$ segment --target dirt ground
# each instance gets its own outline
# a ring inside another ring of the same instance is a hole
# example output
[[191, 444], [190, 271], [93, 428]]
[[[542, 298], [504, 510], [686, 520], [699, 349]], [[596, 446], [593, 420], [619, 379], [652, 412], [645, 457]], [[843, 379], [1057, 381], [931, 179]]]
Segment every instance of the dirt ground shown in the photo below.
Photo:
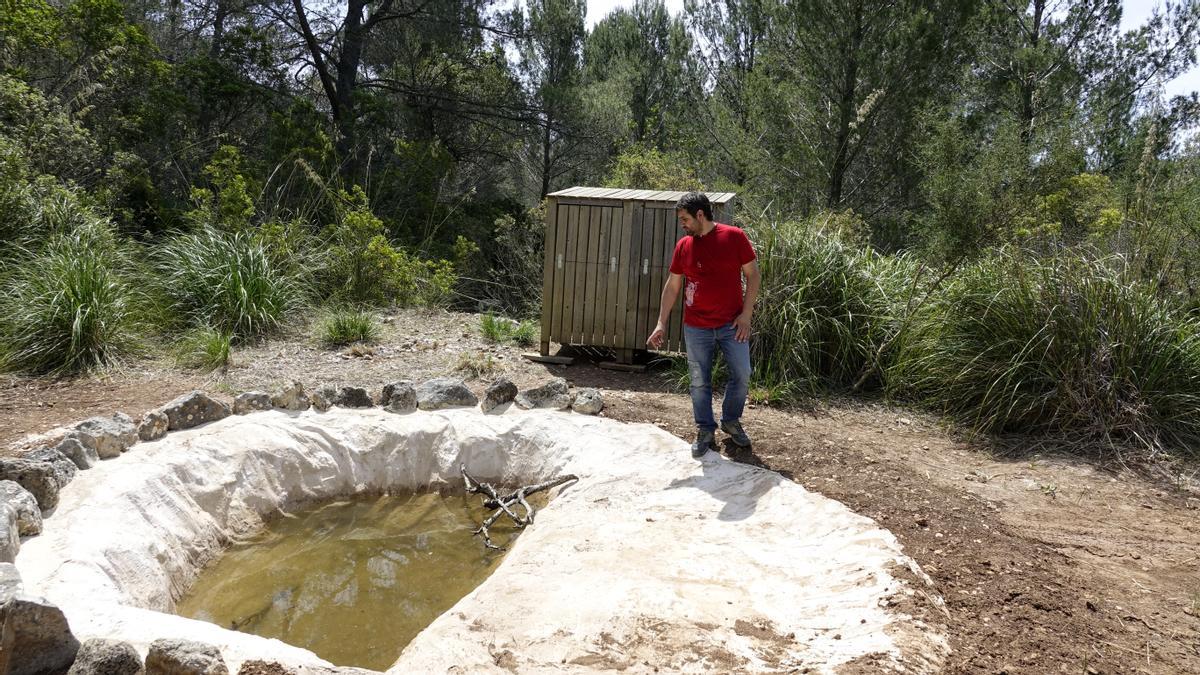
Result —
[[[1195, 465], [1152, 474], [1060, 456], [1029, 454], [1001, 458], [982, 440], [972, 440], [936, 418], [908, 410], [858, 402], [828, 402], [812, 410], [785, 410], [750, 406], [743, 421], [756, 443], [734, 459], [772, 469], [875, 520], [895, 534], [907, 553], [934, 579], [947, 611], [929, 618], [944, 625], [953, 648], [945, 673], [1200, 673], [1200, 496]], [[20, 452], [22, 437], [91, 416], [120, 410], [135, 416], [195, 387], [227, 396], [245, 389], [272, 389], [294, 379], [310, 387], [325, 383], [364, 385], [375, 391], [389, 381], [484, 371], [467, 382], [480, 393], [494, 377], [504, 375], [523, 388], [560, 375], [578, 387], [599, 387], [605, 391], [605, 417], [654, 424], [684, 438], [691, 438], [690, 402], [687, 395], [673, 392], [665, 374], [634, 374], [601, 370], [585, 360], [566, 368], [524, 361], [521, 347], [488, 345], [480, 336], [478, 316], [413, 310], [389, 317], [382, 342], [367, 353], [321, 350], [303, 326], [265, 345], [235, 350], [233, 366], [226, 372], [199, 374], [182, 371], [165, 362], [143, 361], [104, 377], [54, 381], [10, 376], [0, 380], [0, 447], [10, 454]], [[865, 661], [849, 670], [871, 673]]]

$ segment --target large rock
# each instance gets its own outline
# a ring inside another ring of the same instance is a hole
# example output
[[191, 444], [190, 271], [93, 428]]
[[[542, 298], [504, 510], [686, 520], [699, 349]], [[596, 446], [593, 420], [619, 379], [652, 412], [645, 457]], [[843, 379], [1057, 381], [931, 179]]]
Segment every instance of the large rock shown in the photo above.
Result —
[[555, 378], [544, 385], [521, 392], [517, 395], [515, 401], [518, 406], [525, 409], [544, 408], [562, 410], [570, 408], [572, 401], [569, 386], [566, 380], [562, 378]]
[[86, 470], [91, 468], [100, 461], [99, 453], [95, 448], [84, 445], [77, 436], [72, 435], [63, 439], [55, 448], [58, 452], [72, 461], [78, 469]]
[[593, 415], [597, 414], [604, 408], [604, 403], [602, 395], [599, 390], [592, 388], [585, 388], [577, 391], [572, 402], [572, 409], [577, 412], [584, 414]]
[[490, 412], [499, 406], [513, 401], [518, 393], [518, 389], [515, 384], [506, 378], [502, 377], [493, 382], [486, 390], [481, 406], [483, 412]]
[[160, 409], [146, 412], [138, 426], [138, 438], [143, 441], [148, 442], [160, 439], [165, 436], [169, 429], [170, 423], [168, 415]]
[[168, 429], [173, 431], [195, 427], [205, 423], [222, 419], [230, 415], [231, 411], [228, 405], [211, 397], [202, 391], [194, 391], [177, 398], [163, 406], [160, 410], [168, 416]]
[[333, 406], [332, 399], [336, 394], [336, 390], [328, 386], [318, 388], [318, 389], [309, 395], [311, 407], [319, 412], [326, 412]]
[[365, 408], [374, 406], [370, 396], [364, 388], [349, 386], [344, 386], [338, 389], [331, 402], [341, 407], [356, 408]]
[[69, 433], [69, 437], [77, 439], [83, 446], [93, 448], [101, 459], [110, 459], [118, 456], [138, 440], [138, 430], [133, 421], [128, 415], [118, 412], [109, 417], [93, 417], [81, 422]]
[[33, 460], [22, 458], [0, 458], [0, 480], [10, 480], [17, 483], [32, 494], [41, 510], [53, 509], [58, 503], [60, 489], [65, 485], [61, 478], [62, 473], [50, 462]]
[[80, 648], [67, 675], [136, 675], [144, 670], [140, 656], [134, 647], [128, 643], [109, 639], [94, 638], [85, 641]]
[[0, 625], [5, 633], [4, 639], [10, 642], [11, 648], [3, 650], [6, 656], [0, 658], [0, 664], [7, 657], [7, 675], [40, 675], [65, 672], [73, 662], [80, 645], [72, 633], [63, 612], [56, 606], [43, 599], [19, 594], [8, 597], [0, 607]]
[[0, 563], [14, 563], [20, 548], [20, 538], [16, 511], [12, 506], [0, 502]]
[[42, 516], [36, 500], [32, 494], [19, 484], [10, 480], [0, 480], [0, 504], [6, 504], [14, 510], [19, 536], [30, 536], [40, 534], [42, 530]]
[[160, 639], [154, 641], [150, 646], [145, 665], [146, 675], [228, 675], [228, 670], [218, 649], [214, 646], [198, 642], [180, 639]]
[[306, 394], [301, 383], [297, 382], [293, 382], [280, 392], [272, 396], [271, 402], [274, 407], [289, 410], [299, 411], [306, 410], [310, 407], [311, 403], [310, 398]]
[[74, 462], [53, 448], [42, 446], [27, 453], [21, 457], [27, 460], [45, 462], [52, 466], [59, 480], [60, 488], [71, 482], [76, 476], [78, 469]]
[[478, 399], [466, 386], [463, 380], [459, 379], [446, 377], [433, 379], [425, 382], [416, 387], [416, 392], [418, 407], [422, 410], [435, 410], [451, 407], [470, 407], [478, 404]]
[[255, 411], [270, 410], [272, 406], [271, 396], [267, 393], [259, 391], [247, 391], [239, 394], [235, 397], [233, 407], [233, 413], [237, 415], [244, 415]]
[[395, 413], [404, 413], [416, 410], [418, 406], [416, 390], [410, 381], [402, 380], [388, 384], [383, 387], [380, 404], [385, 410]]

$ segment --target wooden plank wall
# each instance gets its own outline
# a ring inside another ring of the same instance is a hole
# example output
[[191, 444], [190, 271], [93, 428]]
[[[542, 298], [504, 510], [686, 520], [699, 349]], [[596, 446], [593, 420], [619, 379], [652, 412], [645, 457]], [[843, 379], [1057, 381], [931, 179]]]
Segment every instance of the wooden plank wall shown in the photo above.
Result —
[[[550, 343], [604, 346], [620, 350], [645, 349], [645, 340], [654, 327], [675, 244], [681, 235], [673, 209], [666, 203], [586, 199], [563, 197], [550, 199], [547, 205], [546, 251], [544, 267], [541, 347], [547, 350]], [[682, 351], [682, 291], [678, 306], [672, 312], [666, 341], [660, 351]]]
[[553, 318], [555, 309], [557, 305], [554, 289], [554, 282], [557, 277], [556, 262], [556, 257], [558, 238], [558, 200], [554, 198], [548, 198], [546, 209], [546, 231], [544, 243], [545, 254], [544, 259], [541, 325], [540, 350], [543, 355], [548, 354], [549, 346], [553, 333], [554, 322]]

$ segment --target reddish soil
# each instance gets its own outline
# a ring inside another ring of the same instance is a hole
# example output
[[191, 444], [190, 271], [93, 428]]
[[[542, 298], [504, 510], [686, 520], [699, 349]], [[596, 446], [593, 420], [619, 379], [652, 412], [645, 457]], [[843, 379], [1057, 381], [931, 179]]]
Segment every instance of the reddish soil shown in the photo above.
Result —
[[[743, 421], [756, 443], [750, 450], [731, 454], [736, 460], [766, 467], [874, 519], [895, 534], [905, 550], [933, 579], [947, 611], [925, 617], [944, 626], [953, 649], [945, 673], [1200, 673], [1200, 492], [1196, 488], [1197, 466], [1160, 471], [1156, 476], [1063, 456], [1024, 455], [1016, 458], [997, 457], [986, 442], [968, 439], [937, 419], [906, 410], [855, 402], [828, 402], [811, 411], [750, 407]], [[291, 335], [258, 347], [235, 350], [233, 368], [210, 376], [181, 371], [165, 363], [149, 363], [100, 379], [51, 380], [14, 377], [0, 379], [0, 446], [17, 453], [22, 436], [119, 409], [135, 416], [195, 387], [228, 396], [238, 390], [275, 387], [294, 378], [307, 385], [350, 383], [376, 388], [389, 381], [453, 374], [455, 366], [485, 366], [471, 386], [481, 392], [491, 378], [503, 374], [522, 387], [563, 375], [574, 385], [605, 389], [605, 417], [654, 424], [686, 439], [692, 435], [688, 396], [673, 392], [666, 375], [606, 372], [585, 361], [569, 367], [539, 365], [520, 359], [520, 347], [487, 345], [478, 335], [478, 317], [437, 312], [405, 312], [390, 323], [380, 344], [364, 357], [319, 349], [299, 325]], [[873, 672], [867, 658], [847, 668], [847, 672]]]

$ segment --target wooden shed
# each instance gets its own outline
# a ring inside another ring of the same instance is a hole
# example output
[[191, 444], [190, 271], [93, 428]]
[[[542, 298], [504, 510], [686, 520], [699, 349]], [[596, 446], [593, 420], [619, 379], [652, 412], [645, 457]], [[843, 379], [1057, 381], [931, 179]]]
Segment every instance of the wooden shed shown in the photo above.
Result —
[[[551, 341], [567, 345], [611, 348], [620, 364], [631, 364], [636, 351], [646, 349], [645, 341], [654, 327], [674, 247], [682, 234], [674, 207], [685, 192], [606, 188], [576, 187], [548, 194], [546, 204], [546, 228], [540, 354], [547, 358]], [[663, 351], [683, 351], [682, 312], [678, 307], [673, 313]], [[734, 193], [709, 193], [716, 221], [730, 223]]]

